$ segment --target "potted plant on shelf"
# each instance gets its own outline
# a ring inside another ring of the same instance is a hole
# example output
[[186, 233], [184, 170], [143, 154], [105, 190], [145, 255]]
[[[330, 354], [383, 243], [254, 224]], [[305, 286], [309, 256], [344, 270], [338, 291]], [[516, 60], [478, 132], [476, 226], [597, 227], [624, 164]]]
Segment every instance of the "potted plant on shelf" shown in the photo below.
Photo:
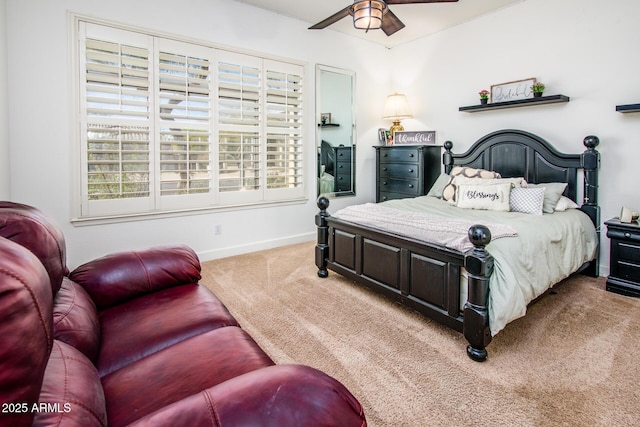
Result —
[[479, 92], [480, 100], [481, 104], [487, 104], [490, 92], [484, 89]]
[[534, 97], [541, 97], [545, 88], [545, 87], [544, 83], [536, 81], [531, 87], [531, 89], [534, 93]]

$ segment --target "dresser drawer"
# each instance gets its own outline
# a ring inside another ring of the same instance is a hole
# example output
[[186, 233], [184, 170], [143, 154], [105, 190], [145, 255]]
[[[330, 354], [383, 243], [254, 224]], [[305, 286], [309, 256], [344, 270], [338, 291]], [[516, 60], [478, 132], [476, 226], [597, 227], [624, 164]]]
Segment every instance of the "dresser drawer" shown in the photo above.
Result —
[[387, 192], [380, 192], [378, 199], [379, 202], [382, 202], [390, 200], [401, 199], [413, 197], [413, 196], [401, 193]]
[[336, 161], [339, 162], [343, 161], [351, 163], [352, 153], [351, 147], [346, 148], [342, 147], [338, 147], [336, 150]]
[[397, 162], [417, 162], [419, 158], [419, 150], [414, 148], [410, 148], [408, 149], [385, 149], [380, 151], [380, 163]]
[[407, 197], [420, 195], [420, 188], [418, 180], [406, 180], [390, 178], [382, 178], [379, 182], [379, 189], [380, 193], [387, 192], [396, 192], [403, 193], [408, 195]]
[[381, 163], [379, 173], [381, 177], [387, 178], [389, 177], [411, 179], [419, 179], [419, 164], [388, 163]]
[[335, 180], [335, 191], [352, 191], [351, 182], [351, 175], [349, 174], [340, 174], [340, 173], [336, 175]]

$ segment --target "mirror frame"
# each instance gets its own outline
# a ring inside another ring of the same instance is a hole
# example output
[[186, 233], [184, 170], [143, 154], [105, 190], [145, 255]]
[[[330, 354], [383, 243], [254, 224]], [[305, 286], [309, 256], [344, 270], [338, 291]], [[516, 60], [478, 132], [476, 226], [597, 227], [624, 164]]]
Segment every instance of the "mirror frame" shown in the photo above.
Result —
[[[322, 86], [321, 77], [323, 72], [329, 72], [349, 76], [351, 80], [351, 123], [345, 123], [344, 126], [350, 126], [351, 134], [351, 191], [343, 191], [327, 193], [321, 193], [328, 198], [334, 197], [356, 196], [356, 154], [355, 150], [356, 144], [355, 94], [356, 80], [356, 75], [355, 71], [348, 70], [320, 64], [316, 64], [316, 152], [316, 156], [319, 156], [322, 139], [322, 128], [321, 124], [322, 106]], [[320, 162], [316, 160], [316, 191], [318, 197], [320, 194]]]

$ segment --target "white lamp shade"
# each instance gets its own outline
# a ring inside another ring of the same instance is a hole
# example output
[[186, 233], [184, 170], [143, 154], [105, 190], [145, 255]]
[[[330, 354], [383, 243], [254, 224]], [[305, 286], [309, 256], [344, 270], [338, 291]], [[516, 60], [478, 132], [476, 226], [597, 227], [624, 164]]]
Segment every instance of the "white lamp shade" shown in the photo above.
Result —
[[396, 93], [388, 96], [385, 104], [383, 118], [391, 120], [398, 120], [413, 117], [410, 109], [405, 95]]

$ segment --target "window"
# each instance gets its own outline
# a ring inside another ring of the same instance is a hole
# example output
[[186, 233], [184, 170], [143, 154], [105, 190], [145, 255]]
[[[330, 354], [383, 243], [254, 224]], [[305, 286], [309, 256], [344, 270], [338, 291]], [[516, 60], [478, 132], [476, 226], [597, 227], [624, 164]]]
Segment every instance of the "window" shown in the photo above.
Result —
[[190, 43], [88, 22], [80, 21], [78, 27], [80, 113], [78, 117], [81, 146], [80, 166], [81, 216], [89, 218], [261, 203], [304, 198], [303, 129], [303, 65], [232, 52], [201, 44]]

